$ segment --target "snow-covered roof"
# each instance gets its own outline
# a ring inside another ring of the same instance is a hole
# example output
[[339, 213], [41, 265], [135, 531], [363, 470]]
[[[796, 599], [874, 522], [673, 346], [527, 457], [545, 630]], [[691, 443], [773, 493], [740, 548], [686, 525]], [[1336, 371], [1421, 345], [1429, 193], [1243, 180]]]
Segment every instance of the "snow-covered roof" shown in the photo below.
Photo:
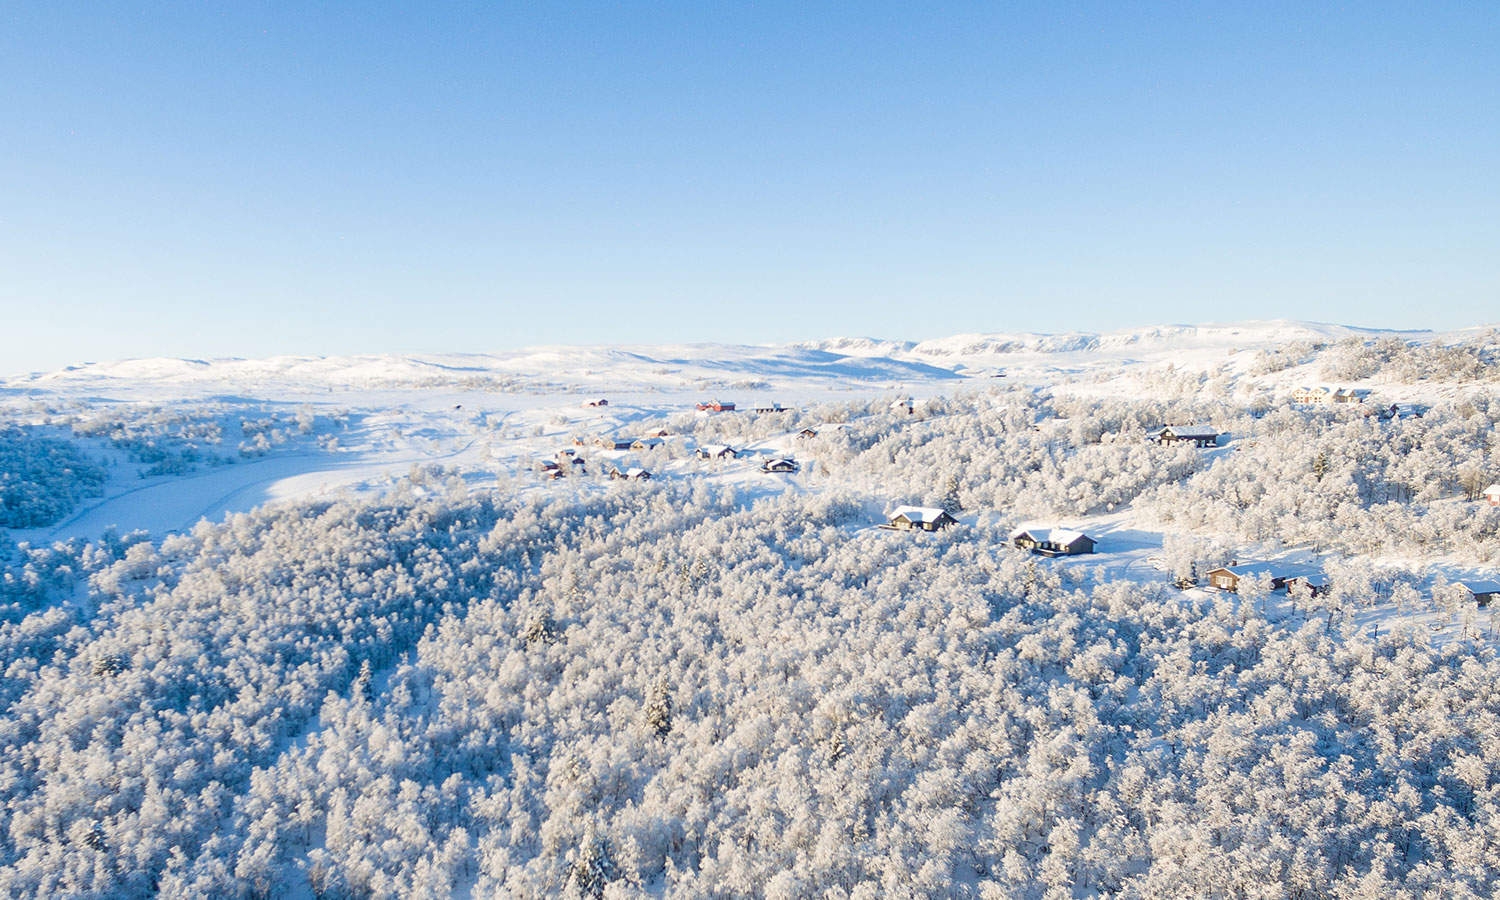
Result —
[[627, 469], [624, 473], [627, 477], [636, 478], [646, 474], [646, 469], [639, 467], [632, 467]]
[[1058, 528], [1051, 528], [1047, 529], [1024, 529], [1018, 530], [1011, 535], [1012, 540], [1024, 536], [1029, 536], [1032, 540], [1064, 546], [1069, 545], [1081, 538], [1087, 538], [1092, 541], [1094, 540], [1081, 531]]
[[901, 506], [891, 512], [888, 518], [893, 521], [898, 518], [905, 518], [909, 521], [916, 523], [934, 523], [940, 521], [942, 517], [948, 515], [945, 510], [938, 508], [907, 506]]
[[1220, 433], [1216, 428], [1206, 425], [1168, 425], [1156, 432], [1158, 435], [1169, 432], [1178, 437], [1186, 438], [1217, 437]]
[[1487, 496], [1494, 494], [1500, 494], [1500, 483], [1496, 483], [1490, 485], [1484, 489], [1483, 494]]
[[1275, 578], [1287, 578], [1296, 577], [1302, 573], [1291, 571], [1279, 565], [1263, 562], [1255, 562], [1221, 567], [1211, 570], [1210, 575], [1213, 572], [1226, 571], [1238, 577], [1244, 577], [1250, 575], [1265, 574]]
[[1469, 581], [1456, 582], [1474, 594], [1489, 594], [1500, 593], [1500, 582], [1489, 580], [1473, 580]]

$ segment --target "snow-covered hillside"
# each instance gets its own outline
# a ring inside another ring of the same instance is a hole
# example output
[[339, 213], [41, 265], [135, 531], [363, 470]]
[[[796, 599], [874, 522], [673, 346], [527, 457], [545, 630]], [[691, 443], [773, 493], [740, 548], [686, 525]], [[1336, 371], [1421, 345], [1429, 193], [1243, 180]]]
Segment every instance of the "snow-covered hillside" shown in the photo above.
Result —
[[[0, 897], [821, 897], [1492, 896], [1500, 885], [1485, 839], [1500, 823], [1498, 605], [1475, 600], [1500, 574], [1500, 509], [1483, 495], [1500, 477], [1500, 339], [1492, 328], [1431, 335], [1273, 321], [1062, 335], [973, 334], [928, 341], [829, 340], [790, 346], [544, 347], [499, 354], [99, 362], [0, 383], [0, 611]], [[1095, 553], [1051, 558], [1016, 547], [1015, 531], [1089, 536]], [[943, 507], [960, 523], [935, 534], [882, 527], [898, 506]], [[1235, 562], [1252, 564], [1233, 593], [1208, 575]], [[1165, 424], [1200, 441], [1159, 441]]]

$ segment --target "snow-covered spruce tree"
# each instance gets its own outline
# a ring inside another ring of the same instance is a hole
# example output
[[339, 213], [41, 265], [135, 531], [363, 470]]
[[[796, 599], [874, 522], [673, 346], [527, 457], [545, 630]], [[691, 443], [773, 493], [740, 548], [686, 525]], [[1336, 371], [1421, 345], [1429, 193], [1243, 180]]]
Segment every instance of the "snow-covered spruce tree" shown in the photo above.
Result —
[[659, 737], [665, 737], [672, 729], [672, 697], [666, 680], [662, 677], [653, 685], [645, 707], [645, 724], [649, 731]]

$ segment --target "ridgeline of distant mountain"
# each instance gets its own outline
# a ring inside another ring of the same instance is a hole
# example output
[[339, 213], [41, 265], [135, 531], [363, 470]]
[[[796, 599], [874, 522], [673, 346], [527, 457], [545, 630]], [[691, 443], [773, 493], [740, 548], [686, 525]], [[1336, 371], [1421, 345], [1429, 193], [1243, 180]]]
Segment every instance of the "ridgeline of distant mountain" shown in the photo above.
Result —
[[610, 346], [543, 346], [486, 354], [379, 354], [325, 357], [287, 356], [262, 359], [136, 359], [85, 363], [49, 373], [18, 376], [0, 381], [14, 390], [44, 382], [51, 385], [265, 383], [410, 387], [443, 385], [529, 389], [611, 384], [662, 387], [741, 383], [758, 379], [791, 379], [830, 383], [948, 379], [1018, 366], [1032, 373], [1077, 371], [1098, 364], [1175, 362], [1180, 365], [1215, 365], [1231, 353], [1275, 347], [1298, 341], [1329, 342], [1351, 336], [1368, 340], [1388, 336], [1419, 342], [1461, 340], [1486, 330], [1475, 328], [1446, 332], [1389, 330], [1282, 320], [1214, 324], [1153, 326], [1109, 332], [1021, 333], [971, 333], [918, 341], [841, 337], [779, 345], [703, 344]]

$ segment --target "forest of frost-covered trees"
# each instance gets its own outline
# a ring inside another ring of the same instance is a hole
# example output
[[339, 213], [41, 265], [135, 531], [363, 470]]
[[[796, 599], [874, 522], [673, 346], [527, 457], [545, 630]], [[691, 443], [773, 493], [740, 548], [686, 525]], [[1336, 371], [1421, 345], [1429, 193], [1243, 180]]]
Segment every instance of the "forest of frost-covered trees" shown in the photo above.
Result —
[[[1242, 547], [1307, 550], [1326, 559], [1336, 603], [1422, 603], [1415, 581], [1374, 565], [1385, 554], [1483, 564], [1500, 558], [1500, 512], [1476, 501], [1476, 486], [1499, 479], [1493, 436], [1500, 400], [1482, 390], [1436, 399], [1421, 418], [1367, 416], [1362, 408], [1296, 409], [1265, 394], [1236, 393], [1221, 373], [1152, 372], [1145, 400], [1007, 386], [918, 401], [909, 415], [882, 397], [759, 416], [670, 415], [631, 424], [672, 434], [652, 465], [682, 465], [652, 483], [611, 482], [596, 473], [557, 481], [418, 470], [383, 494], [267, 507], [175, 533], [0, 547], [0, 896], [20, 898], [959, 897], [1483, 898], [1500, 890], [1500, 660], [1474, 632], [1436, 648], [1415, 628], [1355, 632], [1331, 613], [1267, 620], [1262, 606], [1176, 591], [1168, 575], [1124, 581], [1093, 565], [1057, 566], [1006, 546], [1014, 523], [1125, 512], [1163, 531], [1170, 566], [1225, 560]], [[15, 428], [0, 433], [0, 459], [33, 508], [52, 516], [100, 489], [102, 471], [70, 442]], [[1318, 361], [1336, 371], [1488, 379], [1494, 361], [1480, 352], [1420, 352], [1374, 343], [1292, 348], [1259, 362], [1265, 373]], [[736, 464], [694, 460], [692, 446], [792, 446], [805, 467], [795, 490], [750, 489], [713, 480]], [[896, 534], [871, 527], [900, 502], [955, 507], [965, 526], [939, 535]], [[223, 440], [213, 421], [160, 414], [149, 439], [182, 459]], [[1228, 435], [1217, 450], [1155, 445], [1146, 435], [1164, 422], [1207, 422]], [[292, 420], [244, 418], [240, 434], [292, 434]], [[147, 439], [120, 416], [107, 430], [127, 448]]]
[[1436, 652], [1407, 632], [1379, 640], [1271, 626], [1215, 603], [1185, 604], [1166, 586], [1061, 578], [1057, 570], [1001, 546], [1004, 533], [980, 527], [929, 540], [862, 529], [864, 501], [830, 492], [734, 504], [712, 491], [625, 484], [605, 494], [501, 499], [447, 488], [241, 515], [167, 539], [22, 551], [8, 573], [61, 584], [64, 569], [89, 580], [90, 609], [43, 607], [7, 579], [14, 615], [0, 632], [7, 674], [0, 748], [0, 888], [8, 896], [448, 897], [465, 890], [476, 896], [863, 897], [1252, 896], [1353, 897], [1492, 894], [1500, 794], [1498, 666], [1490, 652], [1462, 645]]

